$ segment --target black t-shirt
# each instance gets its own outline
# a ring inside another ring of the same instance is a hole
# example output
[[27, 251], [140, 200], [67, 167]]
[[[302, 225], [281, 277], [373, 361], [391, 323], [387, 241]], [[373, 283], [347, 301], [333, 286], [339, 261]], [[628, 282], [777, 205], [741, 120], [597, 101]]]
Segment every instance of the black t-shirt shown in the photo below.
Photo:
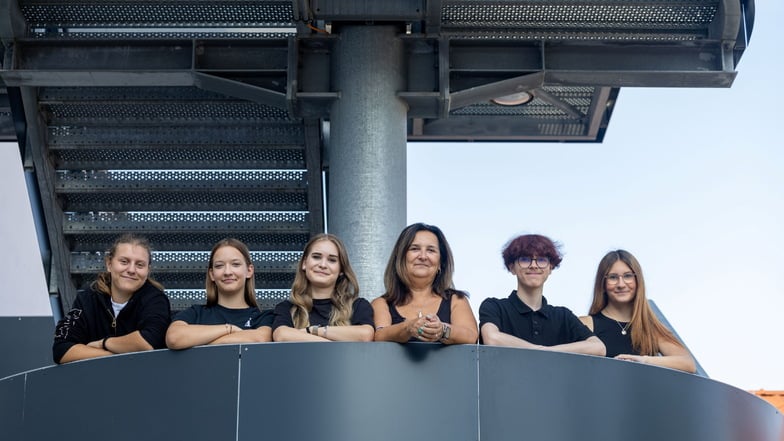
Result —
[[[352, 305], [351, 325], [369, 325], [374, 328], [373, 313], [371, 305], [365, 298], [356, 298]], [[331, 299], [313, 299], [313, 307], [309, 314], [310, 325], [318, 325], [322, 326], [329, 325], [329, 319], [332, 308], [332, 303]], [[273, 330], [281, 326], [285, 326], [294, 327], [291, 311], [292, 303], [288, 300], [284, 300], [275, 306]]]
[[548, 305], [545, 298], [542, 299], [542, 307], [535, 312], [518, 298], [516, 289], [507, 299], [489, 298], [483, 301], [479, 309], [480, 329], [486, 323], [494, 323], [500, 331], [539, 345], [552, 346], [585, 340], [594, 334], [566, 307]]
[[593, 326], [595, 335], [605, 344], [607, 357], [614, 357], [620, 354], [629, 354], [640, 355], [633, 347], [631, 337], [631, 329], [627, 328], [626, 336], [622, 334], [621, 329], [627, 326], [628, 322], [618, 322], [600, 313], [591, 316], [593, 320]]
[[208, 325], [223, 324], [230, 324], [235, 325], [243, 329], [256, 329], [263, 326], [271, 326], [273, 321], [273, 314], [271, 310], [267, 310], [263, 311], [256, 307], [251, 307], [236, 309], [224, 307], [220, 305], [207, 306], [205, 305], [192, 305], [191, 307], [176, 314], [173, 320], [176, 321], [180, 320], [190, 324]]

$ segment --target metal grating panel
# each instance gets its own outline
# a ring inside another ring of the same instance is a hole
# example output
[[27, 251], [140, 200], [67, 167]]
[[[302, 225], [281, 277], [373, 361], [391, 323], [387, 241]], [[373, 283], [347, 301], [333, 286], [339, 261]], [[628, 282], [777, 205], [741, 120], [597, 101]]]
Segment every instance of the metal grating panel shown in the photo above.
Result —
[[574, 0], [570, 1], [518, 0], [496, 1], [492, 2], [472, 0], [453, 0], [444, 3], [441, 16], [444, 33], [456, 38], [483, 39], [548, 40], [657, 41], [686, 41], [707, 37], [708, 27], [715, 17], [718, 10], [718, 0], [648, 1], [641, 0], [617, 1]]
[[249, 147], [231, 148], [221, 147], [183, 148], [126, 148], [108, 149], [55, 150], [51, 152], [58, 169], [117, 169], [121, 164], [124, 168], [137, 169], [164, 168], [169, 169], [240, 168], [271, 169], [305, 169], [304, 148], [255, 148]]
[[61, 28], [56, 31], [48, 28], [33, 29], [37, 38], [78, 40], [102, 40], [153, 39], [157, 40], [166, 39], [176, 40], [181, 39], [216, 39], [235, 40], [239, 39], [256, 40], [266, 39], [271, 40], [285, 39], [296, 33], [296, 28], [270, 28], [262, 33], [259, 29], [253, 28], [247, 31], [207, 31], [186, 28], [177, 30], [157, 31], [130, 29], [125, 29], [121, 31], [110, 31], [106, 30], [100, 31], [87, 30], [77, 31], [72, 27], [65, 33]]
[[48, 140], [52, 145], [81, 146], [97, 145], [102, 146], [135, 146], [140, 144], [144, 146], [172, 145], [176, 146], [189, 145], [199, 146], [228, 145], [252, 145], [256, 146], [277, 145], [304, 145], [304, 136], [301, 123], [292, 123], [268, 125], [235, 124], [195, 125], [189, 127], [165, 126], [146, 126], [130, 127], [126, 126], [110, 127], [86, 126], [56, 126], [48, 128]]
[[707, 32], [705, 30], [686, 32], [653, 32], [643, 31], [637, 32], [599, 31], [590, 32], [582, 31], [556, 31], [540, 30], [532, 31], [509, 28], [501, 28], [490, 31], [482, 30], [473, 30], [469, 32], [453, 32], [445, 31], [444, 34], [456, 38], [478, 40], [495, 40], [502, 39], [508, 41], [561, 41], [628, 42], [632, 41], [649, 42], [673, 42], [694, 41], [705, 37]]
[[[166, 289], [166, 293], [170, 300], [171, 306], [173, 311], [179, 311], [187, 308], [193, 304], [204, 304], [206, 301], [206, 292], [203, 290], [172, 290]], [[275, 305], [289, 298], [290, 290], [283, 289], [279, 290], [271, 289], [256, 289], [256, 299], [261, 309], [273, 309]]]
[[597, 28], [608, 29], [619, 28], [628, 29], [673, 28], [696, 29], [707, 26], [713, 19], [718, 9], [718, 0], [654, 1], [627, 0], [623, 2], [590, 0], [552, 1], [548, 0], [506, 1], [453, 0], [444, 2], [441, 18], [444, 26], [461, 27], [509, 27], [510, 25], [529, 28], [578, 27], [584, 29]]
[[[283, 232], [279, 233], [250, 231], [240, 231], [229, 234], [222, 232], [191, 232], [174, 234], [168, 233], [149, 233], [145, 235], [149, 240], [155, 250], [180, 251], [199, 251], [210, 250], [215, 243], [227, 237], [233, 237], [243, 242], [252, 250], [266, 251], [271, 250], [301, 251], [309, 238], [307, 232]], [[68, 241], [72, 244], [71, 250], [77, 252], [91, 252], [103, 250], [116, 239], [116, 234], [112, 232], [98, 233], [91, 232], [79, 234], [68, 234]]]
[[124, 3], [97, 0], [93, 1], [21, 0], [21, 10], [28, 24], [35, 27], [41, 26], [78, 27], [173, 27], [194, 26], [239, 27], [292, 25], [293, 15], [292, 2], [268, 0], [262, 2], [237, 0], [231, 1], [206, 0], [174, 1], [153, 0]]
[[568, 137], [570, 136], [577, 137], [585, 135], [586, 128], [583, 124], [546, 123], [538, 125], [540, 131], [544, 136], [559, 137]]
[[160, 101], [164, 102], [169, 101], [186, 102], [211, 100], [220, 101], [226, 101], [226, 96], [195, 87], [176, 86], [166, 87], [157, 87], [151, 84], [150, 87], [44, 87], [39, 90], [38, 97], [41, 104], [76, 101]]
[[140, 211], [144, 210], [171, 211], [218, 210], [226, 211], [237, 209], [260, 211], [272, 210], [277, 211], [307, 210], [307, 199], [305, 191], [293, 192], [285, 192], [277, 191], [264, 193], [243, 191], [229, 191], [217, 187], [211, 191], [191, 191], [187, 188], [166, 193], [154, 193], [146, 191], [139, 193], [123, 193], [117, 192], [97, 194], [91, 193], [70, 194], [64, 195], [63, 209], [67, 211]]
[[227, 120], [284, 121], [290, 120], [286, 110], [264, 105], [248, 102], [234, 102], [219, 101], [211, 102], [162, 103], [158, 102], [136, 103], [101, 102], [86, 102], [62, 104], [50, 104], [45, 106], [45, 110], [51, 115], [50, 124], [66, 124], [76, 120], [83, 120], [97, 122], [109, 119], [118, 119], [161, 122], [166, 121], [173, 122], [195, 120], [217, 121]]
[[[525, 105], [519, 106], [512, 106], [506, 107], [488, 103], [472, 105], [452, 111], [449, 115], [458, 116], [482, 116], [509, 115], [540, 119], [562, 119], [569, 116], [567, 113], [538, 99], [534, 99], [533, 101]], [[590, 106], [590, 102], [586, 103], [582, 103], [577, 109], [586, 116]]]
[[[153, 277], [167, 288], [174, 289], [191, 289], [195, 287], [203, 287], [205, 283], [206, 261], [205, 266], [202, 272], [159, 273], [154, 271]], [[266, 272], [262, 273], [256, 273], [254, 279], [255, 287], [259, 289], [287, 289], [291, 287], [294, 279], [293, 273], [283, 273]]]
[[256, 231], [263, 226], [265, 231], [288, 232], [308, 232], [308, 213], [298, 212], [237, 212], [147, 212], [125, 213], [102, 212], [88, 213], [65, 213], [63, 224], [63, 233], [110, 232], [121, 232], [126, 231], [143, 233], [154, 232], [175, 232], [185, 234], [195, 232], [216, 231], [227, 232]]
[[135, 189], [141, 191], [173, 189], [178, 190], [218, 189], [222, 190], [241, 189], [257, 190], [262, 189], [304, 189], [306, 185], [306, 171], [274, 170], [270, 171], [256, 170], [109, 170], [88, 171], [58, 171], [55, 188], [59, 191], [70, 191], [131, 190]]

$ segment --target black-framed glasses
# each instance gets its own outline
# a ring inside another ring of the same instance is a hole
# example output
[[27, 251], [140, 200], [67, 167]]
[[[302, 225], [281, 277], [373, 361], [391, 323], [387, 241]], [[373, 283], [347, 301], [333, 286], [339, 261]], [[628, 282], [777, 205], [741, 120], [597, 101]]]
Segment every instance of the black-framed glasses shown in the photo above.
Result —
[[611, 285], [615, 285], [619, 283], [621, 279], [627, 284], [633, 283], [636, 279], [636, 273], [628, 272], [621, 275], [617, 274], [609, 274], [605, 276], [607, 283]]
[[543, 256], [537, 257], [529, 256], [522, 256], [517, 259], [517, 261], [521, 266], [526, 268], [530, 267], [534, 261], [538, 268], [543, 268], [547, 267], [550, 263], [549, 257]]

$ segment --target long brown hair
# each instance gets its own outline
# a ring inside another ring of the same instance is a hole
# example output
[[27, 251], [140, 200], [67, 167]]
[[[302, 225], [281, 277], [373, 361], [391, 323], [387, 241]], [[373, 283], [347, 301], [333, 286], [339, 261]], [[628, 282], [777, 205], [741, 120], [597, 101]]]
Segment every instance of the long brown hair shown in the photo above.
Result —
[[[147, 281], [159, 290], [164, 291], [164, 286], [152, 278], [150, 274], [152, 267], [152, 250], [148, 239], [142, 236], [131, 233], [126, 233], [117, 238], [111, 247], [105, 252], [104, 259], [106, 265], [108, 265], [114, 257], [117, 251], [118, 246], [122, 244], [129, 244], [135, 246], [139, 246], [143, 248], [147, 251], [148, 259], [148, 265], [149, 269], [147, 277]], [[111, 273], [107, 271], [99, 273], [95, 281], [91, 284], [91, 288], [98, 292], [111, 296]]]
[[447, 300], [453, 293], [461, 297], [466, 296], [464, 292], [455, 290], [453, 283], [454, 261], [451, 249], [442, 231], [438, 227], [422, 223], [415, 223], [404, 228], [398, 238], [388, 261], [384, 276], [385, 292], [382, 297], [398, 306], [407, 304], [411, 300], [410, 281], [406, 264], [406, 255], [418, 232], [425, 231], [433, 233], [438, 240], [440, 257], [439, 269], [432, 283], [432, 291]]
[[653, 356], [659, 354], [659, 346], [658, 342], [662, 339], [673, 343], [682, 346], [669, 329], [660, 322], [651, 309], [647, 300], [644, 279], [641, 266], [635, 257], [626, 250], [616, 250], [608, 253], [603, 257], [598, 266], [595, 280], [593, 300], [589, 312], [591, 316], [599, 313], [608, 305], [608, 295], [605, 289], [605, 278], [608, 274], [612, 265], [618, 261], [625, 262], [636, 276], [636, 289], [630, 326], [633, 348], [641, 355]]
[[[208, 264], [205, 283], [207, 306], [215, 306], [218, 302], [218, 293], [217, 284], [211, 278], [209, 272], [213, 265], [214, 256], [218, 249], [225, 247], [231, 247], [237, 249], [242, 255], [245, 261], [246, 265], [252, 265], [251, 255], [247, 246], [242, 242], [233, 238], [227, 238], [216, 243], [211, 252]], [[255, 276], [245, 279], [244, 296], [244, 300], [248, 306], [254, 307], [258, 307], [255, 294]]]
[[310, 324], [309, 314], [313, 307], [313, 299], [310, 284], [302, 267], [309, 255], [314, 244], [320, 241], [329, 241], [335, 245], [338, 251], [338, 258], [340, 266], [340, 271], [331, 297], [332, 307], [330, 315], [329, 324], [333, 326], [350, 325], [353, 312], [353, 303], [359, 296], [359, 285], [355, 274], [350, 264], [346, 248], [342, 242], [337, 236], [330, 234], [318, 234], [309, 240], [299, 261], [289, 300], [292, 304], [291, 313], [295, 328], [304, 328]]

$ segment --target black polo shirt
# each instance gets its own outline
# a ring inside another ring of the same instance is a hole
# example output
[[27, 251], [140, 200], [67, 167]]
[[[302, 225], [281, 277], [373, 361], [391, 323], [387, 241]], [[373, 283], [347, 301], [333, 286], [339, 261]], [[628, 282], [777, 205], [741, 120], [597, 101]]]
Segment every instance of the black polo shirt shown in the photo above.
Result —
[[[568, 308], [560, 306], [553, 306], [548, 304], [545, 298], [542, 299], [542, 305], [539, 310], [534, 311], [519, 299], [515, 289], [507, 299], [488, 298], [483, 301], [479, 309], [480, 329], [486, 323], [494, 323], [501, 332], [523, 339], [531, 343], [546, 346], [551, 346], [582, 341], [594, 335]], [[480, 344], [482, 342], [480, 332]]]

